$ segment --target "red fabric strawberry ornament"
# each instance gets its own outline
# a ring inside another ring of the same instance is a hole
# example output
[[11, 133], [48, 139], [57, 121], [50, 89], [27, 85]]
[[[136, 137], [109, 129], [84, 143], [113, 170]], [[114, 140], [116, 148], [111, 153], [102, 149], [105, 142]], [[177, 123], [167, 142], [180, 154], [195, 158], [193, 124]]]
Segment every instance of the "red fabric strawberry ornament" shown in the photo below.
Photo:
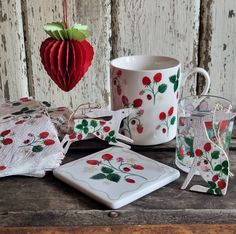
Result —
[[86, 25], [74, 24], [72, 28], [67, 28], [67, 23], [59, 22], [54, 22], [45, 25], [44, 28], [45, 31], [50, 37], [43, 41], [41, 45], [40, 50], [41, 61], [44, 67], [48, 74], [57, 85], [61, 89], [66, 92], [72, 90], [76, 85], [83, 77], [91, 64], [93, 58], [94, 52], [93, 48], [90, 44], [86, 39], [91, 33]]

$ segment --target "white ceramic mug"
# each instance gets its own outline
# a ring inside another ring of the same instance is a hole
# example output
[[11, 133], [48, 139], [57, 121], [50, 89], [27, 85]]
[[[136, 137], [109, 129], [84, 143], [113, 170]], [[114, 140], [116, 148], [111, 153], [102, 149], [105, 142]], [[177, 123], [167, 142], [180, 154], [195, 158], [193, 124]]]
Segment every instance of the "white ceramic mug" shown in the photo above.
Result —
[[121, 131], [127, 136], [133, 139], [135, 145], [154, 145], [164, 143], [170, 141], [176, 136], [177, 124], [177, 105], [180, 91], [180, 87], [184, 85], [186, 78], [195, 73], [200, 73], [206, 78], [206, 84], [202, 94], [206, 94], [208, 92], [210, 84], [210, 79], [208, 74], [203, 68], [194, 68], [181, 82], [181, 66], [179, 61], [173, 58], [160, 56], [148, 56], [141, 55], [137, 56], [130, 56], [117, 58], [111, 61], [111, 79], [112, 101], [112, 109], [115, 110], [133, 106], [135, 109], [134, 113], [125, 119]]

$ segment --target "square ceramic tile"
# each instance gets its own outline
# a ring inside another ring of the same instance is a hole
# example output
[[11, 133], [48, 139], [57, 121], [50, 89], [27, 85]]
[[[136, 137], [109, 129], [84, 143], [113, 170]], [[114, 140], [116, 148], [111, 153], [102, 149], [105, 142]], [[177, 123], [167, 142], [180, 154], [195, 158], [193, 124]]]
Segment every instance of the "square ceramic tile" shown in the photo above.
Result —
[[61, 166], [53, 171], [56, 177], [80, 191], [113, 209], [116, 209], [128, 204], [141, 197], [153, 191], [158, 189], [175, 180], [180, 176], [179, 171], [175, 169], [127, 149], [116, 147], [112, 147], [107, 149], [100, 151], [80, 159]]

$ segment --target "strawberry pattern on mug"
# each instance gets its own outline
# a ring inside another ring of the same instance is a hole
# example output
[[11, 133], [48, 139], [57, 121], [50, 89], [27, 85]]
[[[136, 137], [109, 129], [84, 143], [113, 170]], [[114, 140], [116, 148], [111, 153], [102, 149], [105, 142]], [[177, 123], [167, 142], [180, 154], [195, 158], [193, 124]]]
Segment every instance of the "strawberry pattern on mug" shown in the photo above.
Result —
[[158, 117], [161, 122], [161, 124], [159, 124], [156, 128], [156, 130], [160, 130], [161, 128], [162, 133], [165, 134], [169, 135], [170, 127], [174, 125], [176, 120], [176, 116], [172, 114], [174, 114], [174, 108], [172, 105], [168, 110], [167, 112], [161, 112]]
[[157, 97], [157, 96], [159, 93], [162, 94], [167, 90], [167, 84], [163, 83], [161, 83], [162, 79], [162, 73], [157, 73], [153, 76], [152, 80], [151, 78], [147, 76], [143, 77], [142, 82], [144, 89], [142, 89], [139, 93], [141, 96], [145, 94], [146, 94], [146, 96], [147, 100], [151, 101], [152, 100], [154, 105], [155, 105]]
[[144, 110], [141, 108], [143, 104], [143, 100], [139, 98], [135, 99], [132, 103], [130, 103], [127, 96], [123, 95], [122, 98], [122, 102], [125, 108], [126, 107], [132, 107], [138, 110], [131, 116], [125, 117], [127, 118], [123, 121], [122, 132], [124, 133], [126, 132], [131, 139], [132, 137], [132, 133], [131, 129], [136, 131], [138, 134], [142, 134], [142, 133], [144, 129], [143, 125], [140, 119], [140, 117], [144, 114]]

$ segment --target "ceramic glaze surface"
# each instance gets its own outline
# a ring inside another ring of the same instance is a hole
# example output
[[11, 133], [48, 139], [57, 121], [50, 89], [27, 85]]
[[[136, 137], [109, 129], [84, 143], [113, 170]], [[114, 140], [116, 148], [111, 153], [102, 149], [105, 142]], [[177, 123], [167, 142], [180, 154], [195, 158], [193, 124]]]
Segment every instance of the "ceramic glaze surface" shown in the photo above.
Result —
[[112, 208], [115, 209], [125, 205], [159, 188], [171, 182], [179, 177], [179, 171], [175, 169], [143, 156], [130, 150], [117, 147], [112, 147], [64, 165], [54, 170], [54, 175], [63, 181], [69, 184], [84, 193]]
[[[115, 110], [127, 107], [133, 107], [135, 110], [130, 116], [125, 119], [122, 129], [122, 133], [134, 140], [134, 144], [139, 145], [152, 145], [159, 144], [170, 141], [176, 136], [177, 126], [176, 122], [177, 114], [177, 105], [179, 98], [179, 92], [182, 84], [181, 79], [181, 69], [180, 62], [173, 58], [158, 56], [129, 56], [116, 59], [111, 62], [112, 108]], [[202, 73], [206, 78], [207, 88], [203, 91], [207, 93], [209, 86], [209, 77], [205, 70], [196, 67], [190, 74], [198, 72]]]

